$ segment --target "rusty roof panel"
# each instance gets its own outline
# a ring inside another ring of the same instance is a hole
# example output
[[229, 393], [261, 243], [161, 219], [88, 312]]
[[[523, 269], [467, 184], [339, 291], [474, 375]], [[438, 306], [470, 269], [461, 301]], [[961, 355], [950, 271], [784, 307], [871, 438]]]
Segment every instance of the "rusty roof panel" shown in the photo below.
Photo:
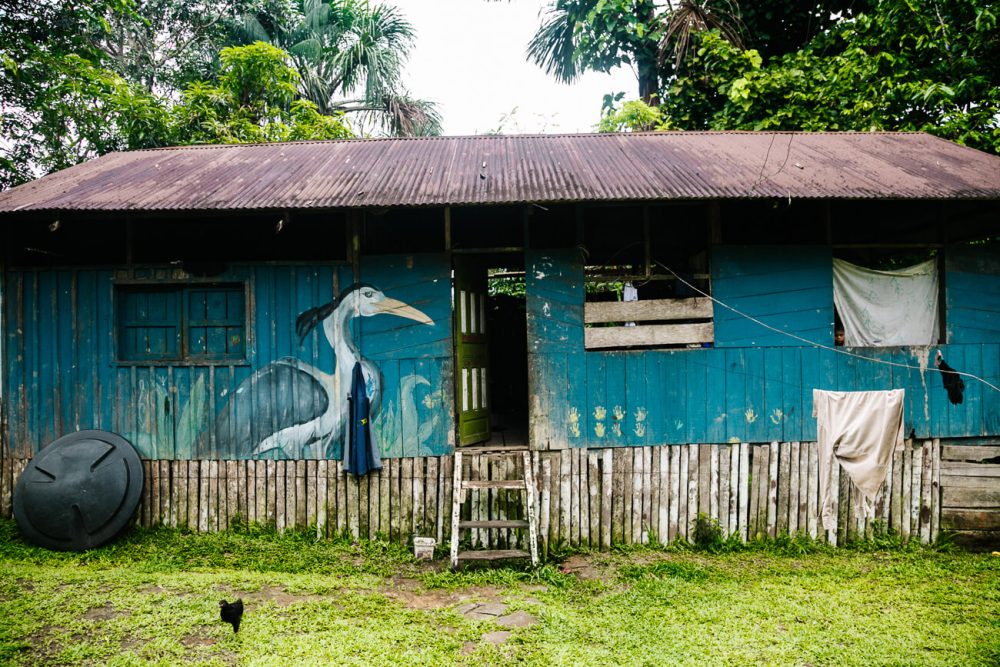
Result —
[[353, 140], [275, 144], [183, 147], [110, 154], [1, 193], [0, 211], [124, 211], [290, 209], [602, 201], [772, 198], [875, 199], [1000, 199], [1000, 158], [921, 133], [826, 133], [679, 132], [668, 133], [453, 137]]

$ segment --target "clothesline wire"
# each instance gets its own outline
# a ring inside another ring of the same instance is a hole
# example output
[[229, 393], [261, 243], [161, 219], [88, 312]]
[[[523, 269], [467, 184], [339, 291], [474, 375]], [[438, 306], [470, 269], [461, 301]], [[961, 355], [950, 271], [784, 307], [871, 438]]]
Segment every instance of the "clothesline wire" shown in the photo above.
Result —
[[[926, 367], [884, 360], [840, 349], [809, 340], [796, 334], [776, 328], [723, 302], [688, 282], [669, 267], [657, 261], [656, 264], [670, 273], [679, 281], [689, 288], [739, 316], [778, 334], [794, 339], [812, 347], [879, 364], [922, 371], [926, 371]], [[1000, 392], [1000, 388], [981, 377], [971, 373], [953, 370], [956, 375], [967, 377], [978, 381], [995, 391]]]

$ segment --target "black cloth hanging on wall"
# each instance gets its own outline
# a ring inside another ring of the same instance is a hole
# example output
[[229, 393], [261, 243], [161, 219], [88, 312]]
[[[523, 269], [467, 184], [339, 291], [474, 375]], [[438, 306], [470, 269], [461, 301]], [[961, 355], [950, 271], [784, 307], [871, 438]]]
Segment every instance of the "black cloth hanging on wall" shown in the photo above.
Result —
[[357, 362], [353, 369], [351, 393], [348, 398], [350, 423], [349, 432], [349, 445], [345, 457], [345, 467], [346, 471], [357, 476], [363, 476], [374, 470], [381, 470], [382, 466], [379, 455], [375, 450], [370, 428], [370, 402], [367, 395], [366, 384], [361, 363]]

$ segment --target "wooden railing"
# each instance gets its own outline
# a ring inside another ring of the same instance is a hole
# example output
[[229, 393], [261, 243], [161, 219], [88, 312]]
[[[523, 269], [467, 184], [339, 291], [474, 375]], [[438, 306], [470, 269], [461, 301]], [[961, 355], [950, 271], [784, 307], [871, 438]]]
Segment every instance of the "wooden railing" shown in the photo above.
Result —
[[[585, 324], [603, 324], [614, 323], [620, 326], [586, 327], [585, 332], [585, 349], [596, 349], [640, 346], [644, 347], [710, 343], [714, 341], [713, 308], [710, 298], [700, 297], [684, 299], [664, 299], [624, 302], [593, 302], [585, 304], [584, 314]], [[692, 320], [710, 320], [701, 322], [689, 322]], [[658, 322], [655, 324], [642, 324], [645, 322]], [[635, 326], [624, 326], [632, 322]]]

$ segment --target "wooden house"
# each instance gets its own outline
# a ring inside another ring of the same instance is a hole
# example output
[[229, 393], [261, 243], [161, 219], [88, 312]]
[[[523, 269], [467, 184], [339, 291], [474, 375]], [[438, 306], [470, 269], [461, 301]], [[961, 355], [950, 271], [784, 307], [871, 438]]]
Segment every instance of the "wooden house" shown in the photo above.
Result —
[[[454, 481], [514, 478], [524, 474], [521, 461], [469, 453], [456, 477], [454, 453], [483, 442], [530, 449], [541, 542], [592, 545], [687, 538], [699, 513], [741, 538], [802, 532], [834, 541], [860, 536], [876, 525], [851, 513], [858, 492], [840, 477], [839, 528], [826, 536], [817, 521], [817, 453], [811, 390], [905, 389], [906, 450], [896, 454], [877, 517], [892, 529], [928, 542], [944, 527], [987, 541], [1000, 531], [1000, 159], [923, 134], [656, 133], [602, 135], [452, 137], [172, 148], [111, 154], [0, 193], [0, 407], [0, 514], [10, 516], [12, 486], [27, 459], [63, 433], [94, 428], [120, 433], [138, 449], [147, 470], [140, 522], [214, 530], [245, 520], [363, 536], [450, 538]], [[834, 258], [877, 269], [933, 260], [938, 272], [938, 325], [930, 345], [837, 347], [832, 268]], [[360, 477], [345, 474], [342, 455], [353, 364], [362, 363], [381, 471]], [[465, 497], [466, 519], [518, 519], [525, 510], [508, 488]], [[937, 351], [966, 378], [963, 403], [950, 403], [934, 361]], [[516, 546], [524, 531], [475, 529], [472, 540], [499, 548]]]

